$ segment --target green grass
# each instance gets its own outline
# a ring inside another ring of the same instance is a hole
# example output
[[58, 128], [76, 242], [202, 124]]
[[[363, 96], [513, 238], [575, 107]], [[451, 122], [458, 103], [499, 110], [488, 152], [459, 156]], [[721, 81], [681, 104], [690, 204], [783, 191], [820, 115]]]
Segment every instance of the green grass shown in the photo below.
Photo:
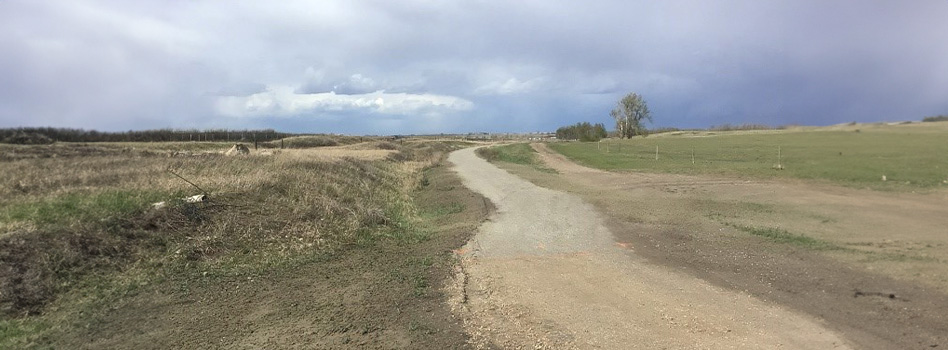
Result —
[[74, 223], [89, 222], [115, 216], [126, 216], [143, 209], [152, 203], [172, 199], [171, 194], [157, 191], [142, 191], [111, 190], [92, 194], [77, 192], [51, 198], [21, 203], [11, 203], [0, 212], [0, 223], [4, 223], [16, 221], [26, 221], [31, 222], [41, 227], [54, 225], [67, 226]]
[[518, 144], [513, 144], [479, 149], [478, 152], [481, 156], [490, 161], [498, 161], [526, 165], [531, 165], [539, 163], [536, 152], [527, 143], [516, 143]]
[[752, 235], [764, 238], [777, 243], [790, 244], [811, 249], [820, 250], [831, 250], [840, 248], [831, 243], [803, 235], [799, 235], [793, 234], [783, 229], [767, 227], [752, 227], [728, 223], [725, 224]]
[[477, 150], [478, 155], [487, 160], [493, 162], [505, 162], [530, 166], [542, 171], [549, 172], [555, 171], [545, 167], [539, 158], [537, 153], [528, 143], [517, 143], [506, 145], [481, 148]]
[[434, 208], [425, 208], [424, 210], [420, 210], [419, 215], [425, 218], [439, 217], [452, 214], [460, 213], [464, 211], [465, 207], [463, 203], [453, 202], [445, 205]]
[[[918, 125], [868, 128], [863, 130], [823, 130], [756, 133], [707, 133], [713, 136], [691, 137], [686, 135], [639, 138], [628, 140], [608, 140], [599, 145], [595, 143], [551, 143], [553, 149], [586, 166], [608, 170], [627, 170], [689, 174], [711, 174], [761, 178], [792, 178], [822, 180], [853, 187], [893, 190], [910, 190], [948, 187], [948, 128], [922, 127]], [[783, 170], [775, 169], [779, 148]], [[655, 160], [656, 146], [660, 157]], [[881, 181], [884, 174], [888, 181]]]
[[39, 321], [28, 319], [4, 319], [0, 321], [0, 348], [5, 349], [27, 348], [30, 343], [30, 335], [37, 334], [50, 327], [47, 324]]

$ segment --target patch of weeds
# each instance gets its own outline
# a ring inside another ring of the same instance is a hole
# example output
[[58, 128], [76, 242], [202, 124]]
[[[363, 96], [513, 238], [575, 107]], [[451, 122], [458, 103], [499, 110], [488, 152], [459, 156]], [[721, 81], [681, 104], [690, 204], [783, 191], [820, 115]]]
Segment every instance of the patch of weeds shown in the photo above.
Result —
[[419, 274], [414, 276], [413, 281], [413, 295], [416, 297], [421, 297], [427, 294], [428, 290], [430, 286], [428, 279], [424, 274]]
[[893, 262], [939, 262], [939, 260], [933, 257], [913, 255], [902, 253], [891, 253], [881, 252], [861, 251], [866, 255], [862, 262], [890, 261]]
[[831, 243], [803, 235], [793, 234], [783, 229], [766, 227], [754, 227], [746, 226], [730, 223], [725, 224], [752, 235], [761, 237], [779, 243], [790, 244], [817, 250], [837, 250], [842, 248]]
[[15, 349], [35, 347], [33, 343], [33, 337], [49, 328], [49, 324], [31, 319], [5, 319], [0, 321], [0, 348], [5, 349]]
[[765, 204], [750, 202], [740, 202], [741, 209], [744, 209], [750, 211], [762, 213], [770, 213], [774, 212], [775, 206], [770, 204]]
[[433, 265], [434, 264], [434, 260], [431, 256], [427, 255], [425, 256], [417, 259], [418, 264], [425, 267], [429, 267]]
[[401, 286], [410, 292], [413, 297], [418, 298], [426, 296], [430, 290], [431, 284], [429, 280], [429, 269], [436, 264], [436, 258], [429, 255], [423, 256], [410, 256], [406, 258], [400, 263], [392, 266], [387, 275], [387, 280], [390, 285], [395, 286]]
[[427, 208], [420, 214], [427, 217], [438, 217], [448, 215], [455, 214], [463, 212], [465, 208], [464, 204], [457, 202], [452, 202], [445, 205], [432, 208]]
[[399, 236], [402, 243], [409, 244], [415, 244], [420, 243], [426, 241], [430, 239], [432, 234], [430, 231], [422, 229], [416, 228], [415, 229], [407, 230], [408, 231]]
[[413, 295], [416, 297], [426, 296], [431, 286], [428, 271], [437, 264], [440, 265], [444, 263], [446, 256], [439, 256], [425, 255], [420, 257], [416, 257], [410, 260], [408, 270], [412, 271], [412, 279]]
[[822, 215], [816, 214], [814, 214], [810, 216], [814, 219], [819, 220], [821, 224], [827, 224], [834, 223], [838, 222], [838, 220], [834, 218]]

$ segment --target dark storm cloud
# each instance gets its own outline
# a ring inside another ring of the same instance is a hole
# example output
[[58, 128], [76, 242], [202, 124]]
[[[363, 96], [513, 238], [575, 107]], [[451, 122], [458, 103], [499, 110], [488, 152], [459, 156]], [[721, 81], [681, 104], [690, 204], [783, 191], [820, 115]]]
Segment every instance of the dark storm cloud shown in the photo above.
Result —
[[828, 124], [855, 121], [901, 120], [948, 112], [948, 20], [948, 3], [937, 1], [892, 2], [884, 1], [690, 1], [638, 2], [621, 1], [573, 2], [532, 1], [433, 2], [429, 1], [301, 1], [224, 3], [184, 1], [66, 1], [60, 2], [0, 1], [0, 126], [45, 125], [115, 129], [162, 127], [240, 127], [269, 124], [304, 130], [385, 133], [491, 130], [531, 131], [583, 120], [608, 123], [608, 111], [622, 94], [633, 91], [646, 95], [658, 125], [700, 127], [721, 123]]

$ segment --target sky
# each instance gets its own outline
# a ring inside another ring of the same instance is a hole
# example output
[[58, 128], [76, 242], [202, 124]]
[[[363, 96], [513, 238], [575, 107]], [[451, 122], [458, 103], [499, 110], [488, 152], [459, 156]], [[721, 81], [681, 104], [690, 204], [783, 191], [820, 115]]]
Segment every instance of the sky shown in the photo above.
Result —
[[272, 128], [287, 132], [365, 134], [500, 132], [537, 132], [583, 121], [613, 125], [608, 113], [623, 95], [634, 92], [645, 97], [654, 119], [649, 127], [701, 128], [728, 123], [827, 125], [840, 123], [913, 120], [948, 113], [948, 1], [801, 0], [683, 1], [427, 0], [209, 1], [183, 0], [88, 1], [0, 0], [0, 127], [47, 126], [117, 131], [162, 128]]

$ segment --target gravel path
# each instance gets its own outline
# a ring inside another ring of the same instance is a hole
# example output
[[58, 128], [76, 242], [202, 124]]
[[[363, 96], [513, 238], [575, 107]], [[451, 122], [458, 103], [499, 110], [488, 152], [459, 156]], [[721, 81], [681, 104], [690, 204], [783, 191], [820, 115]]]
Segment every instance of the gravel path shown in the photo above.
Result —
[[468, 187], [490, 199], [498, 209], [460, 253], [461, 262], [455, 283], [451, 288], [453, 308], [462, 318], [477, 347], [582, 349], [663, 348], [692, 349], [848, 349], [843, 340], [816, 320], [764, 302], [746, 294], [723, 289], [665, 267], [652, 265], [617, 245], [595, 209], [575, 196], [539, 187], [507, 173], [476, 156], [472, 148], [451, 153], [449, 159]]

